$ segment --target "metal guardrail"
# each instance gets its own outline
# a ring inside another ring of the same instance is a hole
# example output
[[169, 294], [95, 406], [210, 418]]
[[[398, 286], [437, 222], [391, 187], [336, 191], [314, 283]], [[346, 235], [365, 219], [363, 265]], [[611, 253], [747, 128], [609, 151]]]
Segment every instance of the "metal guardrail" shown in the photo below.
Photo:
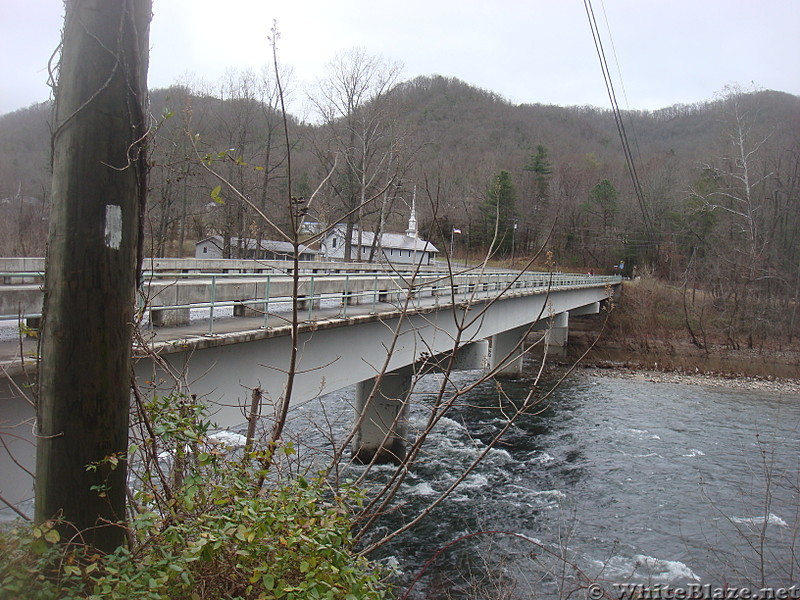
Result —
[[[171, 273], [229, 273], [292, 274], [295, 266], [294, 261], [288, 260], [220, 259], [192, 258], [144, 258], [143, 270], [150, 272]], [[329, 260], [304, 261], [298, 263], [298, 272], [305, 274], [316, 274], [340, 272], [370, 272], [380, 265], [386, 267], [383, 263], [344, 262]], [[45, 258], [21, 257], [23, 258], [0, 258], [0, 272], [4, 272], [7, 276], [14, 276], [25, 273], [41, 276], [45, 268]], [[437, 264], [416, 266], [411, 263], [392, 263], [391, 268], [401, 272], [409, 272], [417, 270], [421, 272], [441, 270], [442, 266]], [[0, 284], [8, 283], [0, 279]]]
[[[475, 298], [486, 298], [503, 294], [578, 287], [594, 287], [619, 284], [620, 276], [598, 276], [558, 273], [504, 271], [448, 273], [427, 271], [414, 276], [383, 271], [359, 272], [352, 273], [306, 274], [299, 276], [305, 292], [302, 297], [305, 320], [314, 321], [315, 310], [329, 310], [331, 306], [320, 308], [326, 300], [339, 305], [341, 318], [347, 318], [348, 306], [372, 303], [371, 312], [376, 314], [378, 304], [405, 302], [409, 293], [416, 308], [425, 296], [433, 298], [433, 306], [439, 305], [442, 298], [457, 297], [473, 294]], [[149, 300], [141, 289], [137, 297], [137, 308], [140, 317], [152, 316], [153, 311], [193, 310], [208, 309], [209, 334], [213, 333], [216, 310], [233, 307], [243, 310], [248, 306], [255, 315], [263, 314], [262, 328], [270, 327], [270, 316], [275, 316], [295, 300], [291, 295], [276, 293], [271, 295], [271, 290], [279, 281], [284, 286], [293, 279], [291, 275], [255, 273], [224, 273], [144, 272], [142, 278], [143, 289], [154, 282], [178, 285], [182, 281], [208, 281], [208, 295], [206, 301], [159, 305]], [[230, 300], [218, 300], [218, 288], [222, 285], [230, 285], [229, 280], [264, 283], [264, 294], [259, 297]], [[0, 279], [15, 278], [41, 281], [42, 271], [0, 273]], [[0, 315], [0, 321], [20, 321], [41, 318], [40, 312], [11, 315]], [[332, 291], [319, 291], [319, 282], [329, 282], [341, 280], [341, 286]], [[356, 284], [371, 281], [372, 285], [360, 290]]]

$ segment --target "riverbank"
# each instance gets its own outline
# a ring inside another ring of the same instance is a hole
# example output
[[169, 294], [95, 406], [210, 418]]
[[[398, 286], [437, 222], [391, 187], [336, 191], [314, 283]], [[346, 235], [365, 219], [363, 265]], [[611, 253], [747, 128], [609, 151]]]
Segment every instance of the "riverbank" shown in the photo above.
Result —
[[769, 376], [765, 378], [716, 373], [673, 371], [641, 369], [622, 364], [608, 363], [579, 364], [577, 372], [590, 377], [607, 377], [658, 383], [669, 383], [693, 385], [700, 385], [710, 387], [722, 387], [728, 389], [768, 392], [783, 395], [795, 395], [800, 396], [800, 380], [796, 379], [776, 378]]
[[577, 318], [570, 321], [569, 344], [565, 355], [554, 360], [561, 369], [580, 359], [577, 371], [588, 376], [613, 377], [663, 383], [677, 383], [771, 392], [782, 394], [800, 395], [800, 348], [781, 346], [752, 349], [733, 349], [720, 346], [699, 349], [681, 332], [661, 332], [661, 337], [650, 337], [646, 346], [638, 339], [617, 328], [603, 328], [602, 316]]

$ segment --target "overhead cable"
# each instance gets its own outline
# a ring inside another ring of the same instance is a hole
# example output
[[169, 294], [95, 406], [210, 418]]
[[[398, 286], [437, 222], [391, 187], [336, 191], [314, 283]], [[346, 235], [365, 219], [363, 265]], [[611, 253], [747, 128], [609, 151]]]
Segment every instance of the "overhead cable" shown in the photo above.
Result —
[[620, 138], [626, 162], [636, 196], [647, 228], [653, 236], [653, 226], [647, 208], [642, 187], [638, 175], [619, 106], [599, 31], [592, 6], [591, 0], [583, 0], [603, 76], [611, 104], [612, 111]]

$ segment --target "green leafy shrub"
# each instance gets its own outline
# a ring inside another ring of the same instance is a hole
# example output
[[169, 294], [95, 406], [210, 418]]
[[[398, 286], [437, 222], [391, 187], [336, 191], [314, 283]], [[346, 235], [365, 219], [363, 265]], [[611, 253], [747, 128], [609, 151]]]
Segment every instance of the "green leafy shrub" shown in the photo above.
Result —
[[[184, 401], [176, 403], [174, 398], [157, 398], [146, 408], [150, 416], [157, 415], [158, 438], [146, 438], [131, 448], [130, 460], [141, 465], [133, 470], [140, 478], [131, 505], [133, 516], [127, 524], [131, 544], [107, 555], [92, 554], [79, 539], [63, 540], [55, 521], [35, 527], [23, 526], [0, 532], [0, 598], [61, 599], [272, 599], [379, 600], [387, 595], [379, 570], [352, 550], [350, 508], [361, 501], [355, 491], [331, 491], [322, 478], [289, 477], [261, 486], [264, 448], [242, 455], [208, 443], [209, 426], [200, 408]], [[150, 464], [148, 457], [165, 456], [164, 448], [173, 448], [170, 465]], [[277, 449], [291, 455], [291, 446]]]

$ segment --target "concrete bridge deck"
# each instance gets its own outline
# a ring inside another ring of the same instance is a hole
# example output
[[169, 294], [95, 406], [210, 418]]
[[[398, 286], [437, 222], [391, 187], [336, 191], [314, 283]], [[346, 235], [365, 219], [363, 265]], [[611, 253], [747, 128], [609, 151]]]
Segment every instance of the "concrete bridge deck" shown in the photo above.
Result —
[[[402, 420], [411, 375], [432, 358], [449, 353], [458, 359], [458, 367], [473, 368], [484, 363], [499, 373], [514, 374], [522, 369], [522, 339], [532, 328], [547, 329], [554, 345], [566, 343], [569, 315], [595, 313], [618, 285], [620, 278], [528, 273], [460, 273], [452, 277], [428, 271], [413, 278], [396, 274], [303, 274], [299, 303], [298, 351], [299, 366], [294, 385], [293, 401], [301, 401], [357, 383], [355, 409], [366, 417], [354, 442], [354, 455], [366, 461], [378, 453], [393, 458], [403, 455], [405, 441]], [[241, 405], [249, 395], [248, 388], [260, 386], [269, 400], [280, 401], [285, 390], [292, 297], [287, 295], [283, 273], [266, 279], [263, 274], [178, 277], [173, 273], [163, 289], [203, 292], [193, 296], [176, 293], [165, 303], [166, 294], [152, 294], [161, 300], [143, 308], [142, 338], [135, 347], [137, 377], [141, 382], [169, 380], [164, 364], [192, 381], [192, 391], [214, 408], [216, 420], [222, 427], [242, 423]], [[32, 411], [15, 386], [24, 390], [26, 376], [36, 371], [36, 339], [0, 341], [0, 435], [7, 435], [16, 460], [31, 469], [33, 462], [31, 427]], [[160, 310], [181, 314], [178, 325], [153, 326], [152, 315]], [[0, 457], [0, 473], [26, 478], [5, 454]], [[38, 287], [39, 283], [12, 283], [0, 287], [0, 295], [18, 285]], [[151, 360], [145, 348], [160, 355], [161, 365]], [[0, 490], [8, 488], [2, 476]], [[28, 496], [13, 495], [15, 502]], [[361, 279], [363, 288], [353, 284]]]
[[[298, 296], [299, 320], [316, 326], [341, 326], [347, 320], [364, 320], [365, 316], [393, 312], [406, 305], [405, 298], [413, 297], [406, 309], [414, 311], [466, 301], [479, 302], [501, 295], [506, 299], [519, 294], [541, 294], [574, 287], [605, 287], [618, 283], [616, 278], [552, 273], [485, 271], [466, 269], [452, 273], [428, 269], [416, 273], [388, 272], [364, 272], [364, 265], [357, 265], [353, 272], [344, 272], [351, 263], [307, 263], [295, 293], [292, 277], [283, 273], [293, 264], [278, 260], [267, 266], [263, 261], [233, 261], [178, 259], [162, 259], [164, 264], [151, 261], [150, 266], [159, 268], [146, 273], [138, 300], [138, 316], [147, 341], [158, 345], [161, 352], [189, 344], [194, 348], [231, 343], [232, 339], [242, 340], [279, 336], [287, 321], [294, 294]], [[33, 335], [40, 324], [43, 293], [40, 271], [0, 271], [0, 323], [0, 364], [8, 375], [15, 375], [24, 364], [35, 360], [36, 342], [30, 339], [17, 340], [19, 329]], [[0, 259], [0, 266], [15, 260], [17, 269], [41, 266], [39, 259]]]

